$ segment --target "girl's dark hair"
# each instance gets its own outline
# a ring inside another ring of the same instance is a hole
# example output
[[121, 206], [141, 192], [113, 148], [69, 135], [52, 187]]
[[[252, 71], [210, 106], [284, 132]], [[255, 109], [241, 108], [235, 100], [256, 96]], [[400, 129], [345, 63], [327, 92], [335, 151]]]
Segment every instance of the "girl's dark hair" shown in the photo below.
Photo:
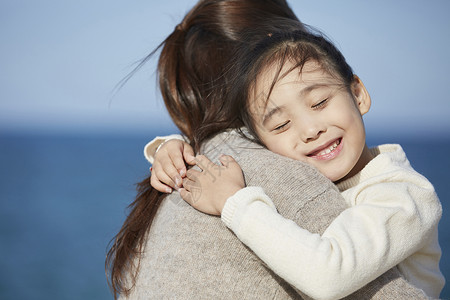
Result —
[[[264, 97], [263, 101], [267, 104], [276, 83], [286, 75], [292, 71], [302, 72], [305, 63], [311, 61], [315, 62], [326, 72], [337, 79], [341, 86], [349, 89], [354, 79], [354, 74], [341, 52], [322, 34], [316, 30], [279, 31], [270, 33], [263, 39], [254, 43], [250, 42], [238, 49], [235, 55], [238, 59], [233, 64], [233, 69], [229, 72], [235, 75], [231, 81], [228, 96], [228, 100], [234, 108], [234, 111], [238, 111], [241, 122], [249, 131], [255, 142], [262, 144], [258, 137], [254, 120], [250, 113], [249, 104], [257, 98]], [[276, 71], [268, 91], [261, 93], [255, 90], [256, 82], [267, 67], [277, 67]], [[288, 61], [291, 65], [289, 69], [283, 69]], [[252, 35], [251, 30], [246, 33]]]
[[[258, 39], [275, 30], [304, 30], [303, 26], [290, 8], [285, 0], [201, 0], [190, 10], [182, 21], [157, 49], [144, 58], [131, 74], [138, 70], [161, 48], [161, 52], [158, 65], [158, 72], [160, 89], [169, 114], [182, 133], [188, 138], [196, 151], [206, 139], [228, 128], [236, 128], [243, 125], [233, 105], [227, 101], [225, 95], [229, 86], [229, 75], [226, 71], [231, 63], [235, 51], [242, 43]], [[129, 213], [121, 229], [112, 241], [105, 263], [108, 281], [115, 298], [122, 294], [127, 295], [134, 286], [139, 267], [140, 254], [144, 249], [145, 238], [164, 195], [150, 187], [150, 175], [137, 185], [138, 194], [135, 200], [129, 207]], [[255, 28], [254, 35], [250, 38], [243, 33], [249, 28]]]

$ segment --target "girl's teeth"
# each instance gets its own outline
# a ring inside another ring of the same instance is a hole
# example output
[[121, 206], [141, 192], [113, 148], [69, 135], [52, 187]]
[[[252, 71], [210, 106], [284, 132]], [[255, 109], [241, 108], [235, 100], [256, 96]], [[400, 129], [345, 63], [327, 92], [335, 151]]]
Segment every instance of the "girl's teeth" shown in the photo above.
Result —
[[319, 155], [323, 155], [331, 153], [331, 151], [332, 151], [339, 145], [340, 141], [338, 140], [334, 143], [328, 148], [320, 152]]

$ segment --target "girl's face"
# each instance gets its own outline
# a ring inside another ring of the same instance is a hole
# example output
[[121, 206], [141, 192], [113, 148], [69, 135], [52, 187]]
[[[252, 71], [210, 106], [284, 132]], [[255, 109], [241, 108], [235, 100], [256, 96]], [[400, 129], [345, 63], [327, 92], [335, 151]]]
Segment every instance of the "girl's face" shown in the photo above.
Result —
[[267, 95], [278, 66], [268, 66], [260, 76], [254, 88], [254, 98], [250, 100], [250, 113], [253, 118], [256, 132], [261, 140], [269, 150], [287, 157], [308, 163], [316, 167], [321, 173], [334, 182], [352, 176], [358, 172], [370, 161], [371, 157], [365, 142], [365, 132], [362, 117], [370, 108], [370, 96], [361, 81], [356, 77], [349, 91], [338, 80], [327, 73], [315, 62], [307, 62], [304, 66], [300, 75], [297, 68], [287, 74], [283, 73], [291, 68], [292, 64], [288, 62], [283, 68], [281, 74], [286, 74], [276, 83], [269, 99], [257, 95]]

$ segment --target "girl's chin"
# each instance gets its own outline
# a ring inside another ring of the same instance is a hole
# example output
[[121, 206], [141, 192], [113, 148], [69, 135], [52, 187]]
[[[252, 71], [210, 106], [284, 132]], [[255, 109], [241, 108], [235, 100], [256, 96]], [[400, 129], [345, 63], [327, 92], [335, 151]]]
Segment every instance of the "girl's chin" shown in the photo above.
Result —
[[323, 174], [331, 181], [336, 183], [337, 182], [343, 179], [346, 175], [346, 174], [339, 173], [333, 172], [329, 172], [323, 171], [319, 169], [319, 171]]

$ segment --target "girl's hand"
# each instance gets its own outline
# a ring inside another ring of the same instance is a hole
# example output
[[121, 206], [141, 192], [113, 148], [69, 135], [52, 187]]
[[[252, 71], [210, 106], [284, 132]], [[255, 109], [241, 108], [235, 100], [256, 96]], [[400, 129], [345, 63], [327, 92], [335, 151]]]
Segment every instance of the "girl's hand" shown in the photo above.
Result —
[[185, 162], [192, 165], [195, 164], [193, 148], [186, 142], [177, 139], [173, 139], [165, 142], [160, 148], [154, 156], [154, 162], [152, 166], [151, 177], [150, 182], [153, 188], [164, 193], [171, 193], [173, 189], [178, 190], [182, 185], [182, 178], [185, 177], [187, 169], [186, 168]]
[[198, 210], [205, 213], [215, 215], [220, 215], [227, 199], [241, 189], [245, 187], [245, 183], [242, 171], [238, 163], [230, 156], [223, 155], [220, 158], [221, 165], [213, 164], [206, 156], [200, 155], [195, 158], [196, 165], [203, 171], [191, 169], [187, 172], [187, 176], [183, 182], [183, 187], [179, 191], [182, 198], [192, 206]]

